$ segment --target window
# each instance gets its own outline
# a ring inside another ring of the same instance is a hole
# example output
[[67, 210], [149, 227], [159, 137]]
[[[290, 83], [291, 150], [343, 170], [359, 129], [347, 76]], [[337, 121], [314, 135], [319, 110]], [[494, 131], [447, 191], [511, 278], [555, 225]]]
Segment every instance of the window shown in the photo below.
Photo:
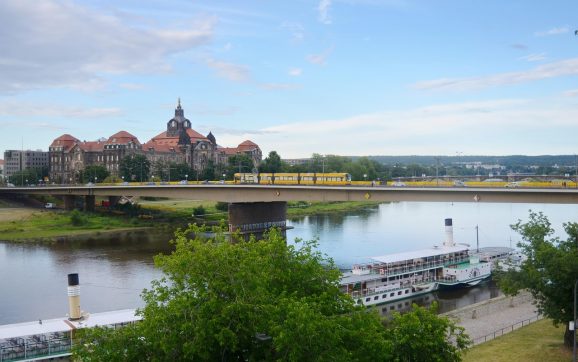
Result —
[[394, 297], [395, 293], [390, 293], [390, 297]]
[[398, 295], [402, 295], [402, 291], [400, 291], [399, 290]]
[[382, 297], [382, 299], [385, 299], [387, 296], [387, 294], [383, 294]]
[[409, 290], [405, 290], [405, 294], [408, 294], [409, 292]]
[[366, 298], [365, 302], [366, 300], [366, 302], [370, 302], [371, 298]]

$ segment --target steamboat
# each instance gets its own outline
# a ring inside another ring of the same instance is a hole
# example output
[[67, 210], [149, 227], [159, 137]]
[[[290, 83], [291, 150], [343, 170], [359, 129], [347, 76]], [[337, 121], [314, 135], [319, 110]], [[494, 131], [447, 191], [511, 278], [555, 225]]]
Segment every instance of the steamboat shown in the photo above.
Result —
[[[442, 288], [457, 288], [473, 286], [490, 277], [493, 266], [493, 259], [498, 256], [493, 253], [493, 258], [488, 257], [486, 253], [470, 252], [467, 245], [458, 245], [454, 242], [453, 233], [452, 219], [448, 217], [445, 221], [446, 239], [442, 245], [420, 250], [372, 257], [370, 263], [354, 265], [350, 271], [343, 273], [340, 283], [341, 290], [353, 298], [360, 305], [371, 306], [390, 302], [432, 292]], [[508, 254], [510, 248], [500, 248], [500, 254]]]

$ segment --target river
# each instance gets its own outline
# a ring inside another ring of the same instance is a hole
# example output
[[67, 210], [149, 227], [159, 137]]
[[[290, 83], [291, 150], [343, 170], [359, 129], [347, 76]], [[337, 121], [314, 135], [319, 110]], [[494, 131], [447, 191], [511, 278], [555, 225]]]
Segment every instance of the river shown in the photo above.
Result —
[[[169, 235], [161, 233], [140, 232], [109, 240], [88, 240], [81, 242], [40, 245], [0, 243], [0, 325], [42, 319], [63, 317], [68, 311], [66, 288], [68, 273], [79, 273], [81, 288], [81, 306], [87, 313], [141, 307], [140, 291], [150, 286], [150, 281], [162, 275], [154, 268], [152, 257], [157, 254], [170, 252]], [[444, 218], [453, 217], [454, 240], [476, 246], [475, 225], [479, 226], [480, 246], [514, 246], [521, 238], [508, 227], [519, 219], [527, 219], [529, 209], [546, 213], [559, 236], [563, 236], [562, 222], [575, 220], [578, 213], [578, 205], [439, 203], [400, 202], [380, 205], [351, 213], [311, 216], [289, 220], [292, 227], [286, 234], [290, 243], [296, 238], [310, 239], [318, 238], [320, 251], [331, 257], [339, 267], [346, 268], [366, 257], [424, 248], [444, 242]], [[420, 298], [423, 305], [437, 299], [442, 311], [448, 310], [497, 296], [500, 292], [491, 282], [477, 287], [447, 292], [440, 292]], [[406, 308], [411, 301], [402, 301], [392, 306], [385, 306], [386, 310]]]

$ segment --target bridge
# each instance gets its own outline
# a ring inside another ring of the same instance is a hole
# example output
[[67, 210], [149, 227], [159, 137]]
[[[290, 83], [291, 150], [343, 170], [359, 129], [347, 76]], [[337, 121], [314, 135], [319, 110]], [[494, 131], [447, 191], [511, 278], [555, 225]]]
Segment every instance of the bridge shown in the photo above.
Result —
[[424, 202], [524, 203], [578, 204], [578, 188], [526, 188], [416, 187], [358, 186], [306, 186], [239, 184], [225, 184], [163, 185], [155, 184], [151, 185], [66, 186], [16, 187], [0, 187], [0, 195], [49, 195], [63, 197], [65, 209], [74, 209], [77, 199], [84, 198], [84, 209], [88, 211], [94, 210], [96, 197], [108, 197], [111, 204], [115, 204], [122, 196], [135, 196], [164, 197], [181, 199], [229, 202], [229, 231], [253, 232], [273, 226], [284, 228], [286, 217], [286, 202], [291, 201], [362, 201], [385, 202], [407, 201]]

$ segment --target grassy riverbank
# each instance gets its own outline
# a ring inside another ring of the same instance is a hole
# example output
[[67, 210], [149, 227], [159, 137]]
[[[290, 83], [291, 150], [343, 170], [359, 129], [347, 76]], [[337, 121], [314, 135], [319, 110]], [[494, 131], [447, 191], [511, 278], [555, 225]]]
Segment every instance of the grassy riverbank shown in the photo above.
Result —
[[563, 344], [564, 326], [554, 327], [551, 320], [544, 319], [526, 326], [488, 342], [473, 347], [466, 352], [463, 357], [463, 362], [500, 362], [523, 361], [534, 361], [539, 362], [544, 361], [555, 362], [570, 361], [572, 357], [571, 351], [565, 348]]
[[26, 208], [20, 208], [16, 209], [8, 208], [3, 208], [0, 212], [0, 240], [9, 241], [51, 241], [58, 237], [63, 236], [86, 234], [91, 234], [95, 232], [105, 232], [127, 230], [145, 227], [151, 227], [150, 223], [136, 218], [130, 219], [114, 216], [91, 213], [78, 213], [58, 211], [48, 211]]
[[[29, 241], [53, 241], [61, 237], [66, 236], [130, 230], [135, 228], [150, 227], [176, 228], [185, 226], [189, 223], [216, 223], [227, 219], [227, 211], [218, 210], [216, 202], [168, 199], [154, 199], [150, 200], [138, 200], [138, 207], [126, 211], [110, 211], [99, 207], [95, 213], [72, 212], [61, 210], [42, 210], [42, 203], [38, 203], [34, 206], [15, 204], [8, 200], [0, 200], [0, 240], [20, 242]], [[299, 202], [288, 203], [287, 215], [289, 219], [309, 215], [346, 212], [377, 207], [378, 203], [360, 202], [317, 202], [313, 203]]]

